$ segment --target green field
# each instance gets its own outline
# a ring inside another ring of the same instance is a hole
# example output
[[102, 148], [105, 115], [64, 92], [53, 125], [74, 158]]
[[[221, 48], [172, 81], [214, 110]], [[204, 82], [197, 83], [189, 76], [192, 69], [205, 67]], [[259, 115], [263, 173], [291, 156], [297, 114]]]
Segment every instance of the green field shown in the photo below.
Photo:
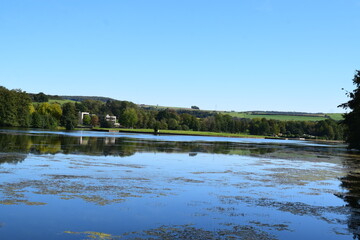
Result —
[[[267, 114], [262, 115], [256, 114], [251, 114], [244, 112], [221, 112], [221, 113], [230, 115], [231, 116], [241, 118], [247, 118], [251, 119], [258, 118], [263, 118], [276, 120], [287, 121], [319, 121], [329, 119], [325, 117], [315, 116], [305, 116], [285, 115], [271, 115], [273, 114], [265, 115]], [[333, 119], [337, 121], [343, 119], [341, 113], [333, 113], [331, 114], [325, 114], [328, 116]]]
[[[51, 104], [52, 103], [57, 103], [61, 105], [64, 105], [62, 104], [70, 102], [74, 103], [77, 101], [69, 100], [57, 100], [51, 99], [47, 102]], [[34, 102], [32, 103], [36, 105], [42, 103], [40, 102]]]
[[301, 116], [283, 115], [260, 115], [256, 114], [256, 115], [251, 114], [242, 112], [224, 112], [224, 114], [228, 114], [234, 117], [243, 118], [248, 118], [252, 119], [257, 118], [263, 118], [276, 120], [287, 121], [319, 121], [327, 119], [326, 117], [305, 116]]
[[[185, 135], [206, 136], [230, 137], [254, 138], [265, 138], [266, 136], [253, 135], [245, 134], [237, 134], [227, 133], [211, 132], [193, 131], [173, 130], [160, 130], [159, 133], [162, 134]], [[114, 131], [125, 132], [144, 133], [154, 133], [154, 129], [134, 129], [114, 128], [94, 128], [94, 130], [105, 131]]]
[[63, 103], [67, 103], [70, 102], [74, 103], [77, 101], [69, 100], [57, 100], [51, 99], [47, 102], [52, 103], [59, 103], [61, 105], [65, 104]]
[[[150, 105], [142, 104], [144, 105], [140, 105], [140, 107], [145, 108], [149, 108], [159, 110], [171, 109], [176, 110], [182, 110], [195, 111], [199, 111], [199, 110], [194, 109], [190, 108], [182, 107], [178, 107], [162, 106]], [[206, 110], [204, 110], [204, 111], [208, 111]], [[202, 111], [201, 109], [200, 112], [201, 111]]]
[[325, 114], [327, 115], [331, 118], [337, 121], [342, 120], [343, 120], [343, 116], [342, 115], [344, 114], [340, 113], [328, 113], [330, 114]]

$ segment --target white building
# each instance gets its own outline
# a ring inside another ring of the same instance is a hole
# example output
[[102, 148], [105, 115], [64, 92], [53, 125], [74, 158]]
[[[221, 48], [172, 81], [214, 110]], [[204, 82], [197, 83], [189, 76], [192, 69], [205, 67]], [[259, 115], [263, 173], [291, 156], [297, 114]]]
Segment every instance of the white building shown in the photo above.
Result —
[[79, 112], [78, 115], [79, 120], [79, 124], [82, 125], [83, 124], [83, 120], [85, 115], [90, 115], [90, 113], [88, 112]]
[[109, 122], [112, 122], [115, 127], [120, 127], [120, 124], [116, 122], [116, 116], [111, 116], [107, 114], [105, 117], [105, 120]]

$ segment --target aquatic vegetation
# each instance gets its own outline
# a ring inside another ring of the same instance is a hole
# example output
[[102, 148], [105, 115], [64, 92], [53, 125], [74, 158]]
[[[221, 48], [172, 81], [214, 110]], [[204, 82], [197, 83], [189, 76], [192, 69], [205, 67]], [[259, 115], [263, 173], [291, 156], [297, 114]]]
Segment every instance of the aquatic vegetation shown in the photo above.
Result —
[[110, 234], [98, 232], [92, 232], [90, 231], [82, 232], [64, 231], [64, 233], [69, 234], [77, 235], [81, 235], [86, 237], [86, 239], [99, 240], [111, 240], [120, 239], [120, 236], [114, 236]]
[[[329, 223], [334, 223], [344, 222], [341, 217], [344, 215], [349, 214], [351, 208], [344, 206], [315, 206], [307, 204], [300, 202], [285, 202], [277, 201], [272, 199], [264, 198], [257, 198], [242, 196], [218, 196], [223, 204], [232, 204], [230, 205], [245, 203], [249, 205], [260, 207], [270, 208], [274, 208], [280, 211], [287, 212], [296, 215], [305, 216], [312, 216]], [[328, 214], [335, 214], [334, 217], [330, 218], [326, 216]]]
[[45, 205], [48, 203], [40, 202], [31, 202], [26, 200], [22, 200], [18, 199], [14, 200], [10, 199], [12, 200], [4, 200], [0, 201], [0, 204], [3, 205], [10, 205], [25, 204], [31, 206], [38, 206]]
[[275, 182], [279, 184], [298, 185], [304, 185], [312, 182], [330, 180], [334, 179], [340, 175], [336, 171], [325, 170], [320, 168], [316, 169], [298, 169], [289, 167], [287, 168], [268, 168], [264, 171], [274, 172], [264, 176], [270, 177], [272, 182]]
[[205, 182], [201, 180], [191, 179], [186, 178], [182, 177], [178, 177], [176, 178], [170, 179], [170, 181], [181, 181], [189, 183], [202, 183]]
[[66, 234], [79, 235], [86, 237], [86, 239], [105, 240], [128, 239], [132, 239], [143, 240], [148, 239], [177, 240], [175, 239], [182, 240], [192, 239], [201, 240], [216, 240], [235, 239], [258, 240], [260, 239], [265, 240], [274, 240], [278, 239], [274, 236], [254, 227], [250, 226], [231, 225], [230, 224], [231, 228], [212, 230], [213, 231], [202, 229], [204, 228], [198, 228], [191, 225], [177, 225], [173, 226], [161, 226], [157, 228], [135, 232], [128, 232], [117, 236], [105, 233], [88, 231], [82, 232], [65, 231]]

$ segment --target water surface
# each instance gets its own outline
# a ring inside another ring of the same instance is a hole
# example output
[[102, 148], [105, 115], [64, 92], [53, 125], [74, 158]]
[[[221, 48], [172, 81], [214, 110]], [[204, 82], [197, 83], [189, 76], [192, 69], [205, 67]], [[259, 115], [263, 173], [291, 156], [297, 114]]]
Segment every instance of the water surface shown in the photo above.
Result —
[[329, 145], [312, 142], [212, 137], [166, 136], [115, 133], [0, 130], [0, 239], [193, 239], [351, 239], [360, 237], [359, 198], [360, 183], [359, 154], [346, 151], [343, 145]]

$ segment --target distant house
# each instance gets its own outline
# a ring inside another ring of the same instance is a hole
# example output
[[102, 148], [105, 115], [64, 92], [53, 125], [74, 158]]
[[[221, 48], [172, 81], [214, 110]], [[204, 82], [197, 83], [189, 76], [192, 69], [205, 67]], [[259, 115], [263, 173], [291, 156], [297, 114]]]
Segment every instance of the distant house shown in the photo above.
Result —
[[105, 118], [106, 121], [113, 122], [115, 123], [116, 121], [116, 116], [111, 116], [107, 114]]
[[105, 120], [109, 122], [112, 122], [115, 127], [120, 127], [120, 124], [116, 122], [116, 116], [111, 116], [107, 114], [105, 117]]
[[78, 115], [79, 120], [79, 124], [82, 125], [83, 124], [83, 120], [85, 115], [90, 115], [90, 113], [88, 112], [79, 112]]

